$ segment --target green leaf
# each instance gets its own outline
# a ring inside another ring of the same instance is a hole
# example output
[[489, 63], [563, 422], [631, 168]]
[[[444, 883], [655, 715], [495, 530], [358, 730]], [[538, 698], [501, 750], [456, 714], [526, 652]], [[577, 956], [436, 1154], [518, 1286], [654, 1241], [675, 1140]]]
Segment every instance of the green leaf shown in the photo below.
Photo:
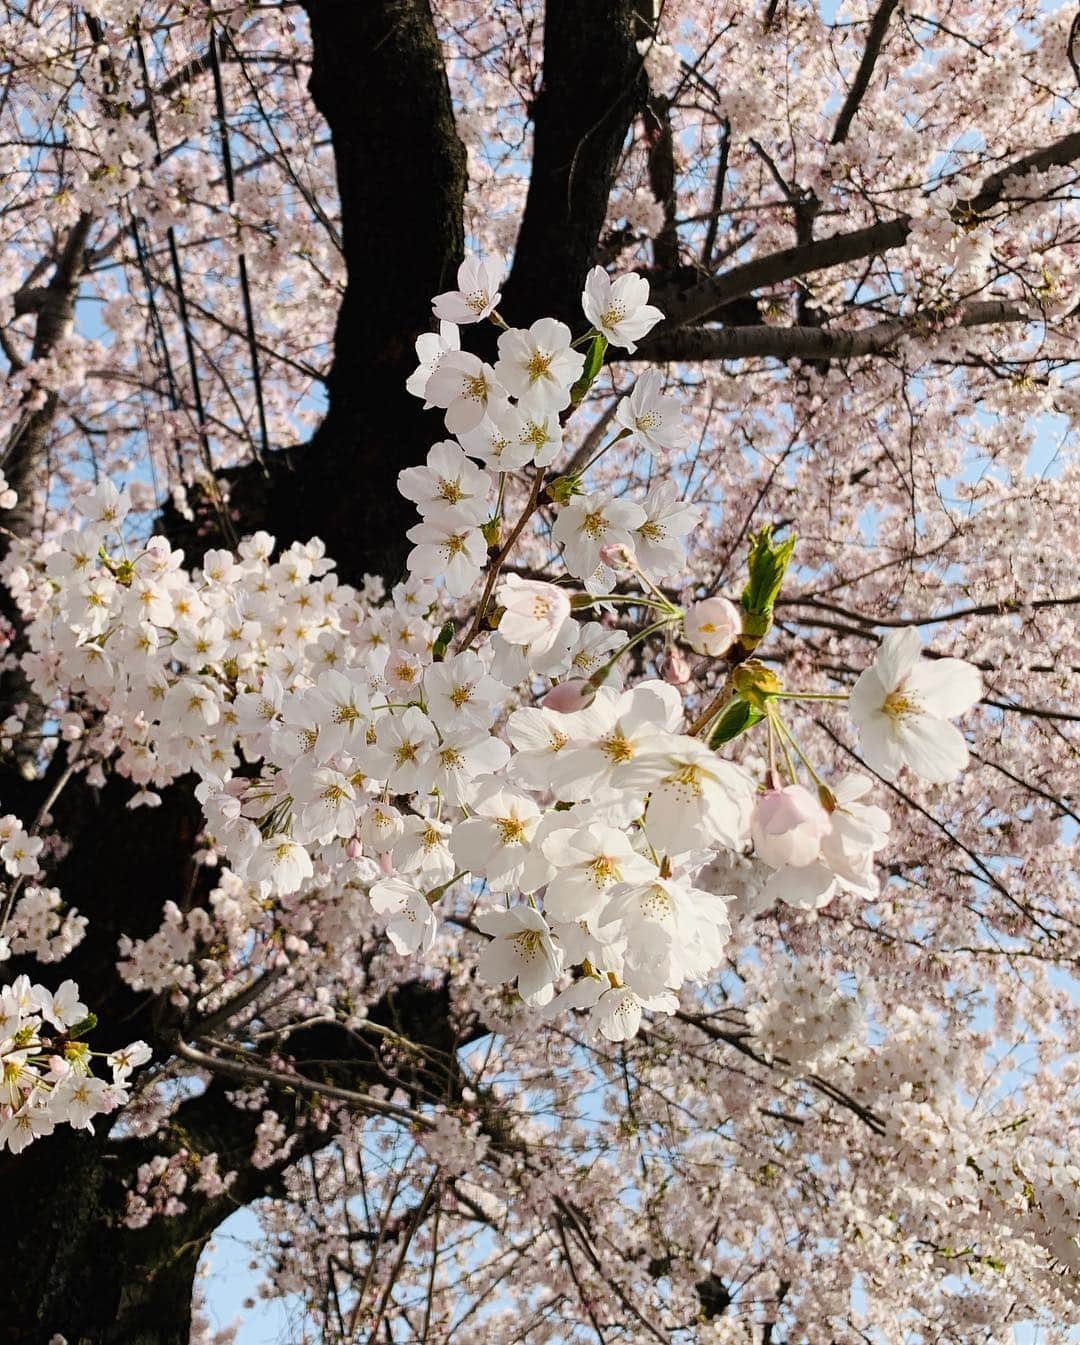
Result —
[[724, 709], [710, 734], [708, 742], [709, 747], [714, 750], [737, 737], [766, 717], [763, 712], [740, 697], [734, 700]]
[[574, 496], [583, 493], [579, 476], [558, 476], [546, 486], [546, 494], [556, 503], [563, 505], [567, 504]]
[[756, 536], [751, 547], [748, 564], [749, 578], [740, 600], [745, 612], [752, 616], [763, 617], [770, 616], [784, 579], [796, 542], [794, 535], [778, 545], [772, 543], [771, 528], [765, 527]]
[[582, 401], [594, 381], [602, 366], [608, 343], [606, 337], [598, 333], [594, 338], [589, 349], [581, 377], [574, 386], [571, 393], [571, 406], [577, 406]]
[[442, 627], [433, 647], [433, 662], [441, 662], [444, 658], [455, 635], [455, 626], [453, 622], [448, 620]]
[[97, 1017], [94, 1013], [90, 1013], [82, 1020], [78, 1023], [67, 1029], [66, 1036], [70, 1039], [76, 1039], [84, 1036], [91, 1031], [97, 1026], [98, 1021]]

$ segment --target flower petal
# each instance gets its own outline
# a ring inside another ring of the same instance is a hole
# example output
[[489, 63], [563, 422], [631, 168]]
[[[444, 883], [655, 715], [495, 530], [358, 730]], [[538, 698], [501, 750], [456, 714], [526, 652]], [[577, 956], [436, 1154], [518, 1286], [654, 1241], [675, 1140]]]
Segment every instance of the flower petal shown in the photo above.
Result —
[[945, 719], [951, 719], [963, 714], [979, 700], [983, 693], [983, 679], [978, 669], [966, 661], [953, 658], [920, 662], [908, 676], [907, 685], [916, 694], [921, 705], [930, 715]]
[[949, 722], [926, 715], [904, 717], [898, 728], [899, 743], [904, 762], [915, 774], [928, 783], [944, 783], [954, 780], [967, 766], [969, 757], [966, 743], [960, 731]]

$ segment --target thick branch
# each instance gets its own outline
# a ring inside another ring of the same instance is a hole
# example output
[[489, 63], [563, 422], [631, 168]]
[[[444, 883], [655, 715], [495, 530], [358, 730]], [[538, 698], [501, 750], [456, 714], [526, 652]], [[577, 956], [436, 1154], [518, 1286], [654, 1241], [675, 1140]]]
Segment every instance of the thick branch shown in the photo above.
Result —
[[545, 312], [580, 326], [580, 293], [584, 275], [593, 262], [617, 162], [630, 122], [647, 95], [642, 60], [634, 44], [634, 0], [548, 0], [545, 17], [543, 85], [533, 107], [534, 147], [530, 184], [511, 275], [504, 287], [502, 309], [510, 323], [530, 321]]
[[366, 571], [396, 578], [404, 562], [404, 530], [415, 521], [415, 510], [395, 492], [398, 470], [419, 461], [440, 430], [434, 417], [422, 417], [403, 384], [415, 366], [414, 339], [431, 326], [431, 296], [450, 286], [463, 253], [462, 205], [466, 183], [466, 156], [457, 134], [442, 53], [427, 0], [305, 0], [313, 41], [312, 97], [331, 129], [341, 207], [341, 232], [348, 282], [336, 323], [327, 415], [310, 445], [292, 455], [287, 468], [276, 458], [270, 525], [281, 541], [321, 535], [345, 579], [357, 582]]
[[892, 319], [852, 332], [835, 332], [812, 326], [773, 327], [762, 325], [743, 327], [693, 327], [662, 330], [658, 336], [631, 354], [623, 350], [612, 350], [610, 358], [621, 361], [704, 361], [722, 359], [774, 358], [784, 360], [852, 359], [880, 353], [896, 345], [901, 339], [939, 330], [944, 333], [956, 329], [1030, 321], [1029, 309], [1004, 301], [984, 301], [968, 304], [942, 328], [928, 327], [925, 318]]
[[[704, 319], [733, 300], [792, 279], [893, 250], [904, 245], [911, 228], [910, 217], [901, 216], [863, 228], [783, 250], [753, 260], [692, 287], [660, 295], [656, 300], [667, 315], [667, 321], [642, 348], [651, 355], [652, 343], [668, 330]], [[1080, 157], [1080, 131], [1024, 156], [986, 178], [977, 195], [957, 205], [954, 214], [958, 221], [969, 221], [1003, 201], [1008, 179], [1072, 162]]]
[[854, 81], [841, 109], [831, 140], [833, 146], [844, 142], [856, 113], [867, 90], [893, 13], [900, 0], [882, 0], [871, 23], [866, 45]]

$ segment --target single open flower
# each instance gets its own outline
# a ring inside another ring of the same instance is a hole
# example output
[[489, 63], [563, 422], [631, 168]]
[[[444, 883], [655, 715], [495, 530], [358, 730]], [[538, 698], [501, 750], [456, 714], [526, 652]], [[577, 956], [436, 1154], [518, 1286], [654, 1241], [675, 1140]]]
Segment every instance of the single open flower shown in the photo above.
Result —
[[928, 783], [944, 783], [955, 779], [968, 764], [968, 750], [962, 734], [949, 720], [966, 712], [982, 697], [982, 676], [972, 664], [953, 658], [923, 660], [918, 632], [910, 628], [887, 633], [874, 664], [860, 675], [851, 693], [849, 709], [859, 733], [861, 750], [867, 763], [885, 779], [893, 780], [904, 765]]
[[500, 583], [496, 591], [497, 602], [505, 609], [498, 625], [499, 632], [508, 643], [526, 646], [530, 655], [534, 657], [547, 653], [553, 646], [564, 623], [570, 616], [571, 609], [570, 598], [566, 591], [552, 584], [524, 579], [514, 574], [508, 574]]

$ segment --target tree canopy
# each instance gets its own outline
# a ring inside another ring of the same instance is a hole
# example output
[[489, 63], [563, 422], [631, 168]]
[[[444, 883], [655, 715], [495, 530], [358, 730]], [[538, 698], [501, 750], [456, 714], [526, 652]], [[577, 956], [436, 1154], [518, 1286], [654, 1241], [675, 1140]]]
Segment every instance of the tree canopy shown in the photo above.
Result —
[[250, 1205], [265, 1234], [259, 1292], [289, 1301], [304, 1341], [826, 1345], [1012, 1341], [1015, 1327], [1064, 1343], [1080, 1319], [1075, 739], [1080, 20], [1044, 0], [276, 0], [272, 3], [18, 0], [1, 26], [0, 481], [0, 1184], [8, 1217], [0, 1338], [21, 1345], [226, 1345], [196, 1271], [215, 1228]]

